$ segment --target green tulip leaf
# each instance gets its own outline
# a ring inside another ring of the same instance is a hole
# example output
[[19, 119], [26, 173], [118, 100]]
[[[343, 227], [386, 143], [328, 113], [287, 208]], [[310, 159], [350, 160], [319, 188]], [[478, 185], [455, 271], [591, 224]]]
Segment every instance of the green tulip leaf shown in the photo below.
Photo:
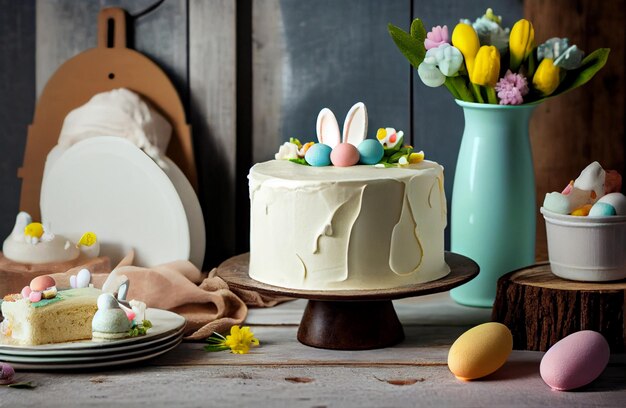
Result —
[[[419, 41], [415, 38], [398, 27], [388, 23], [388, 30], [394, 42], [403, 55], [406, 57], [413, 67], [417, 69], [424, 59], [426, 51], [423, 41]], [[415, 31], [419, 31], [417, 27]]]
[[607, 61], [610, 52], [610, 48], [601, 48], [596, 50], [584, 58], [579, 68], [567, 72], [564, 80], [560, 84], [556, 91], [548, 97], [538, 100], [542, 101], [551, 97], [565, 93], [583, 85], [592, 79], [598, 71], [603, 68]]
[[422, 44], [424, 44], [425, 40], [427, 36], [427, 33], [422, 21], [418, 18], [417, 18], [413, 20], [413, 21], [410, 28], [410, 33], [411, 37], [412, 37]]

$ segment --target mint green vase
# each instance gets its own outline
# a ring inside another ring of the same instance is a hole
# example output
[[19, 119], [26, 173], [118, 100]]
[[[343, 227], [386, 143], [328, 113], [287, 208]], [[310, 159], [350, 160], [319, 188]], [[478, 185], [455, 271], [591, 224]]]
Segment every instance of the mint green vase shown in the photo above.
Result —
[[537, 104], [511, 106], [463, 102], [456, 100], [457, 104], [463, 108], [465, 124], [453, 185], [451, 223], [451, 251], [471, 258], [480, 265], [480, 273], [475, 279], [451, 291], [452, 298], [458, 303], [469, 306], [492, 307], [495, 297], [497, 280], [506, 273], [533, 264], [535, 259], [536, 206], [534, 169], [528, 129], [530, 118]]

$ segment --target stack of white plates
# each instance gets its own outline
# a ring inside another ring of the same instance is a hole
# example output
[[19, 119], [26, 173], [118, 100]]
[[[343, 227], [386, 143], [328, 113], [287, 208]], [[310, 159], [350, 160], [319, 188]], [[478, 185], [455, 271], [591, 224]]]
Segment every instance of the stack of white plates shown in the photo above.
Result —
[[205, 251], [205, 226], [199, 201], [192, 187], [180, 169], [168, 157], [163, 157], [161, 166], [131, 142], [119, 137], [102, 136], [81, 141], [66, 149], [56, 146], [48, 156], [42, 184], [40, 202], [43, 223], [49, 225], [54, 233], [65, 236], [76, 243], [86, 231], [95, 231], [100, 243], [101, 255], [109, 256], [114, 266], [131, 250], [135, 251], [134, 266], [150, 267], [177, 260], [190, 260], [198, 269], [202, 267]]
[[146, 318], [152, 322], [153, 326], [146, 335], [142, 336], [110, 341], [85, 341], [51, 344], [35, 346], [21, 346], [12, 344], [10, 339], [0, 335], [0, 360], [12, 364], [15, 368], [31, 370], [69, 370], [102, 368], [133, 364], [161, 355], [175, 348], [182, 340], [186, 320], [181, 316], [175, 313], [163, 310], [149, 308], [146, 312]]

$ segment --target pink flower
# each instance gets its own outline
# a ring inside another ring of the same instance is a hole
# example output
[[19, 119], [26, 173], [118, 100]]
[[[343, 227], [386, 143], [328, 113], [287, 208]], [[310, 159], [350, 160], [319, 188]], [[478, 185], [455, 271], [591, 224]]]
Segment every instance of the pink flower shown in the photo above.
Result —
[[450, 43], [448, 29], [446, 25], [442, 26], [444, 27], [439, 26], [433, 27], [431, 31], [427, 33], [427, 37], [424, 43], [426, 50], [429, 50], [433, 48], [436, 48], [445, 43]]
[[500, 100], [499, 104], [504, 105], [518, 105], [523, 103], [523, 98], [529, 91], [527, 80], [523, 75], [513, 73], [508, 69], [505, 76], [498, 81], [495, 87], [497, 95]]

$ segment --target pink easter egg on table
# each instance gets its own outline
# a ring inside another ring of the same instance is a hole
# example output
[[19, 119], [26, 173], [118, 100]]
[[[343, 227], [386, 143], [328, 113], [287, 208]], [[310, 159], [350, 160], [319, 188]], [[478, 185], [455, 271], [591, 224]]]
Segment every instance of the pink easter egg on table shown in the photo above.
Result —
[[583, 330], [569, 335], [556, 343], [547, 351], [540, 363], [540, 374], [545, 383], [555, 390], [565, 391], [575, 389], [587, 385], [597, 378], [604, 370], [608, 363], [610, 355], [610, 349], [607, 341], [600, 333], [589, 330]]
[[354, 165], [359, 162], [360, 156], [357, 148], [353, 145], [349, 143], [339, 143], [332, 151], [330, 157], [333, 165], [339, 167], [346, 167]]

